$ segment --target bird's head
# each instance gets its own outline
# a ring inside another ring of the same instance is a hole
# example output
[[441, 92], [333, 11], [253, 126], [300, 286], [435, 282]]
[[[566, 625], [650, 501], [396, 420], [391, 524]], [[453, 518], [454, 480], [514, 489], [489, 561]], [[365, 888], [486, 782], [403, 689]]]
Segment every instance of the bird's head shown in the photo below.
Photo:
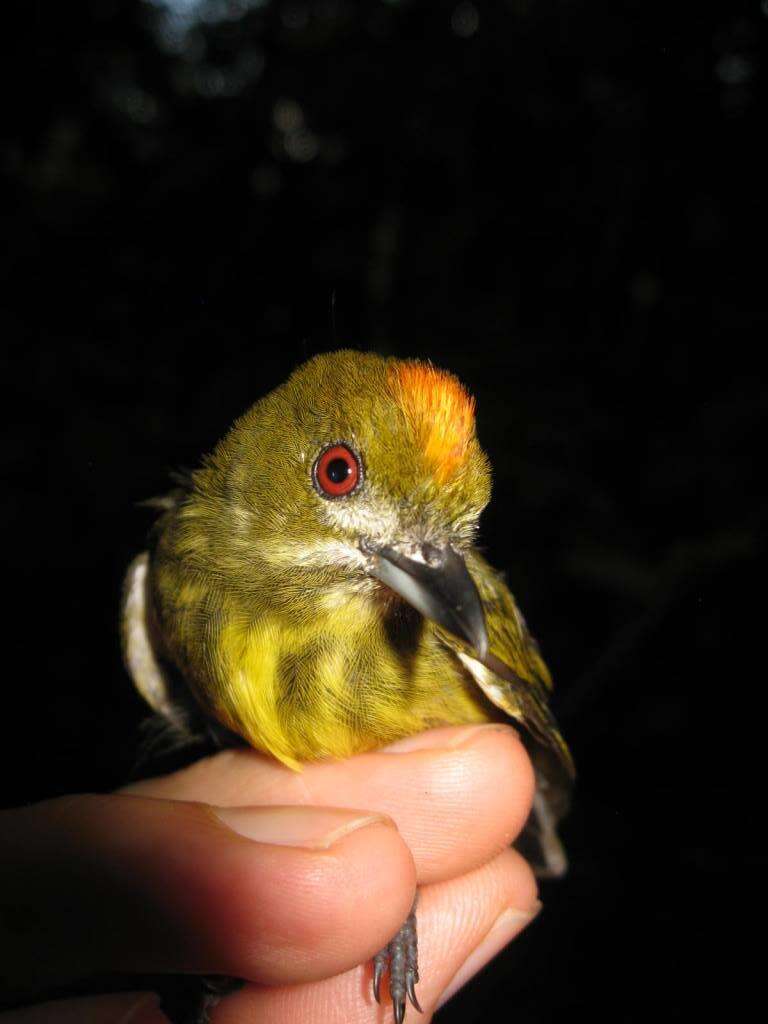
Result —
[[462, 558], [475, 536], [479, 516], [490, 497], [490, 466], [476, 438], [473, 400], [455, 377], [424, 362], [395, 360], [349, 350], [316, 356], [298, 368], [286, 382], [257, 403], [235, 423], [196, 478], [199, 497], [216, 507], [217, 550], [246, 586], [251, 573], [254, 584], [268, 576], [277, 593], [316, 588], [331, 596], [358, 591], [398, 597], [467, 640], [484, 655], [487, 642], [479, 598]]

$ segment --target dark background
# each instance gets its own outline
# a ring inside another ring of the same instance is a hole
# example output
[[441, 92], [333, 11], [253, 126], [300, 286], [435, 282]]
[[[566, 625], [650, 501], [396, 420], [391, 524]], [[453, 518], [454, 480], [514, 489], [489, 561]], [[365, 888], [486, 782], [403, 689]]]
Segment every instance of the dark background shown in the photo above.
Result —
[[118, 784], [129, 768], [142, 708], [120, 666], [116, 622], [121, 573], [142, 544], [151, 516], [134, 503], [163, 491], [170, 467], [195, 464], [241, 411], [311, 353], [343, 345], [430, 358], [458, 373], [478, 397], [479, 434], [495, 465], [494, 499], [484, 518], [483, 545], [509, 578], [560, 684], [555, 706], [580, 768], [576, 804], [564, 830], [573, 859], [569, 878], [544, 889], [545, 912], [535, 926], [442, 1013], [443, 1022], [545, 1022], [584, 1012], [597, 1022], [689, 1019], [722, 996], [732, 1014], [760, 965], [745, 942], [767, 866], [762, 831], [764, 624], [759, 529], [767, 504], [758, 433], [765, 403], [760, 361], [766, 338], [766, 120], [768, 4], [534, 0], [488, 3], [94, 0], [77, 4], [28, 4], [22, 20], [4, 14], [8, 53], [3, 125], [3, 390], [8, 422], [1, 445], [6, 714], [0, 780], [5, 804]]

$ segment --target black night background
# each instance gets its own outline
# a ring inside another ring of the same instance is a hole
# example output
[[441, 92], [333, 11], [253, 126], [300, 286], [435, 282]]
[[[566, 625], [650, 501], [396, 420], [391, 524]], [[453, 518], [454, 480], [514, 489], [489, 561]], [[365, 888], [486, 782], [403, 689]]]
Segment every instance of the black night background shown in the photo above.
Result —
[[18, 21], [5, 12], [8, 84], [1, 132], [4, 203], [1, 324], [6, 425], [0, 446], [5, 624], [3, 806], [119, 784], [129, 770], [143, 709], [121, 665], [116, 619], [122, 575], [153, 518], [137, 502], [163, 492], [171, 468], [195, 465], [239, 413], [312, 353], [344, 346], [426, 358], [457, 373], [477, 396], [480, 438], [494, 465], [494, 495], [483, 521], [482, 545], [510, 582], [556, 676], [555, 708], [580, 770], [575, 805], [563, 831], [573, 864], [566, 880], [544, 885], [542, 917], [437, 1017], [446, 1024], [504, 1020], [539, 1024], [583, 1012], [596, 1022], [688, 1020], [722, 995], [734, 1013], [758, 956], [745, 947], [739, 974], [728, 981], [724, 949], [741, 943], [767, 861], [761, 834], [765, 739], [759, 705], [766, 671], [757, 653], [765, 627], [758, 566], [768, 502], [759, 436], [765, 405], [767, 166], [762, 152], [768, 108], [768, 3], [753, 0], [706, 5], [618, 0], [511, 0], [497, 3], [322, 0], [93, 0], [77, 4], [29, 4]]

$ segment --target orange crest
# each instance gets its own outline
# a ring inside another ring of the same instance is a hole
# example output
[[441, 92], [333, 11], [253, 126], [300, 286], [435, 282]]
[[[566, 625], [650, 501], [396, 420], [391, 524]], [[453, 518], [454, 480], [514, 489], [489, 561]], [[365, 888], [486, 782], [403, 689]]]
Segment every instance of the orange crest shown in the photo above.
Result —
[[400, 363], [389, 373], [397, 398], [415, 435], [423, 449], [425, 460], [433, 466], [435, 479], [442, 484], [451, 476], [463, 459], [474, 432], [475, 402], [456, 377], [427, 363], [409, 361]]

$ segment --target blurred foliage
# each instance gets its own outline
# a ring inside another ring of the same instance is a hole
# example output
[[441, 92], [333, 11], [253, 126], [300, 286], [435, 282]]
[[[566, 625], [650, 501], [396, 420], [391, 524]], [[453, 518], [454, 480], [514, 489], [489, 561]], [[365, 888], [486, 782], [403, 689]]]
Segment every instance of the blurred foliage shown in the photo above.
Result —
[[[765, 403], [760, 354], [768, 321], [765, 285], [766, 165], [758, 143], [765, 127], [768, 7], [755, 1], [710, 6], [614, 0], [512, 0], [496, 3], [323, 0], [93, 0], [75, 5], [29, 5], [11, 40], [14, 50], [2, 148], [8, 203], [0, 265], [9, 424], [0, 451], [6, 490], [0, 511], [9, 577], [20, 611], [19, 638], [33, 656], [36, 683], [19, 703], [50, 751], [52, 773], [25, 780], [6, 774], [9, 801], [120, 780], [141, 712], [120, 669], [114, 620], [122, 568], [141, 544], [148, 519], [131, 504], [163, 489], [169, 466], [195, 463], [238, 413], [314, 350], [347, 345], [430, 358], [462, 375], [478, 396], [480, 434], [495, 466], [495, 496], [484, 520], [483, 544], [508, 575], [561, 681], [561, 709], [581, 767], [581, 802], [571, 825], [579, 887], [552, 898], [577, 900], [601, 879], [642, 910], [659, 876], [631, 894], [615, 858], [632, 845], [636, 864], [652, 852], [658, 814], [683, 865], [675, 882], [693, 907], [690, 864], [710, 875], [725, 870], [729, 847], [706, 846], [696, 816], [697, 800], [740, 799], [738, 778], [719, 775], [705, 761], [728, 687], [752, 673], [738, 630], [760, 631], [749, 595], [768, 498], [758, 467]], [[570, 1006], [567, 986], [549, 992], [544, 979], [529, 992], [513, 971], [515, 1018], [533, 1021]], [[742, 770], [759, 772], [756, 744], [744, 743]]]

